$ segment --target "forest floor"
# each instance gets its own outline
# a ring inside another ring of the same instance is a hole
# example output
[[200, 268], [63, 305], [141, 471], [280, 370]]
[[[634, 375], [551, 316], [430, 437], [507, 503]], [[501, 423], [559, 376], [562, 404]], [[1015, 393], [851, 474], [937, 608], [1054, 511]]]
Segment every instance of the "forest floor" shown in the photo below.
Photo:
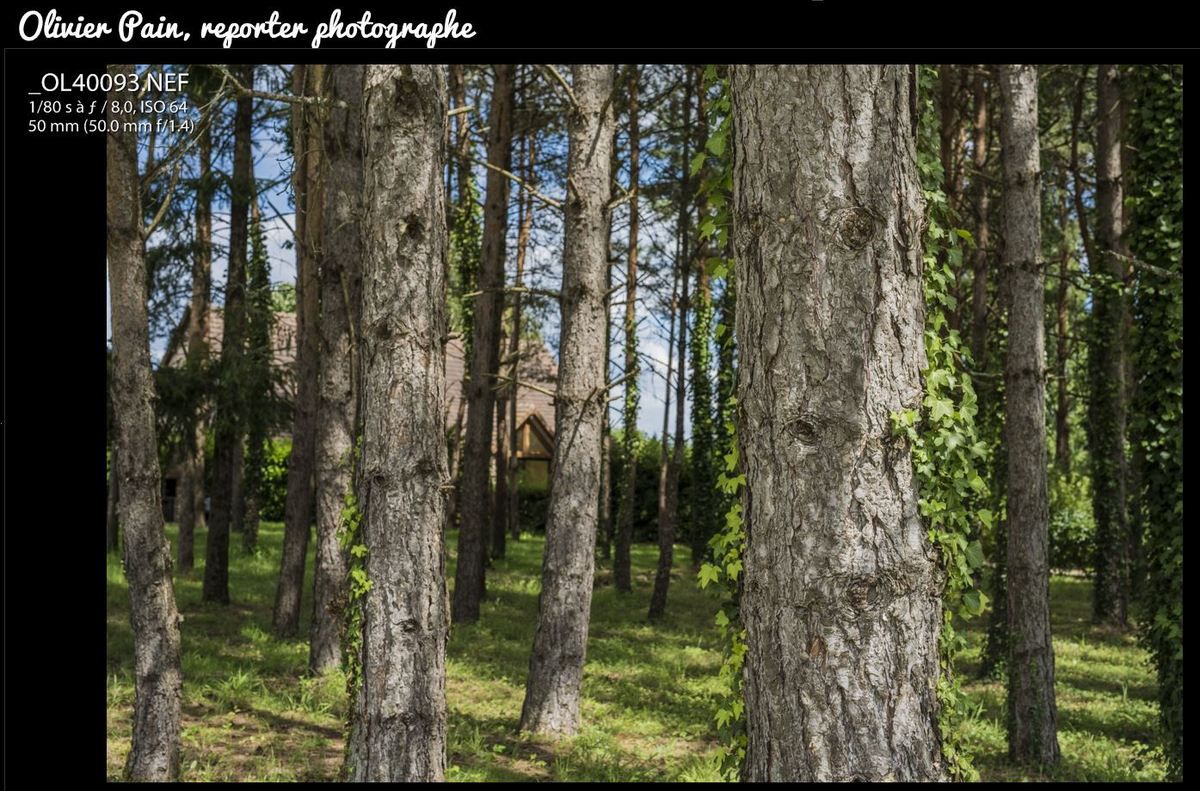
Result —
[[[652, 628], [645, 619], [658, 549], [648, 544], [633, 547], [634, 594], [617, 595], [606, 568], [598, 571], [584, 684], [583, 726], [578, 736], [557, 743], [516, 734], [536, 613], [543, 540], [529, 535], [508, 545], [508, 558], [493, 562], [480, 624], [454, 629], [448, 650], [449, 780], [716, 780], [713, 716], [720, 692], [721, 645], [713, 622], [718, 602], [695, 586], [686, 549], [677, 550], [667, 618]], [[182, 615], [184, 689], [182, 780], [334, 780], [342, 760], [346, 698], [344, 676], [307, 677], [307, 640], [273, 638], [270, 623], [282, 536], [281, 524], [263, 523], [258, 555], [245, 556], [235, 535], [231, 552], [231, 605], [225, 608], [200, 601], [205, 532], [196, 535], [197, 570], [176, 577], [176, 595]], [[1051, 593], [1062, 764], [1048, 777], [1030, 775], [1006, 765], [1002, 683], [987, 681], [967, 684], [973, 710], [964, 732], [984, 779], [1151, 780], [1162, 778], [1162, 762], [1150, 752], [1156, 720], [1154, 675], [1133, 636], [1090, 626], [1090, 583], [1081, 577], [1055, 576]], [[129, 747], [133, 697], [128, 595], [118, 557], [109, 555], [107, 603], [108, 777], [118, 779]], [[964, 671], [978, 665], [979, 620]], [[311, 603], [306, 594], [301, 635], [306, 635]], [[175, 525], [166, 528], [174, 547]]]

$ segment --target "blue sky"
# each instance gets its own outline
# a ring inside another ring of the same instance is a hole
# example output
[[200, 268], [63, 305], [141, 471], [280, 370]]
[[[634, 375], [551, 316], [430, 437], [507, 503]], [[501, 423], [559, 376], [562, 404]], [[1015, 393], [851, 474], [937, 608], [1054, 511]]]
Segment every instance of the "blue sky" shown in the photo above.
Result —
[[[655, 250], [673, 250], [673, 229], [655, 222], [647, 207], [643, 207], [639, 251], [643, 274], [640, 280], [638, 339], [643, 361], [639, 382], [641, 395], [638, 427], [644, 433], [657, 436], [661, 433], [666, 389], [664, 378], [667, 367], [667, 316], [650, 316], [650, 309], [661, 297], [648, 293], [652, 276], [646, 273], [654, 265], [668, 265]], [[255, 175], [262, 183], [280, 181], [259, 199], [267, 236], [273, 283], [295, 282], [295, 252], [290, 246], [294, 216], [290, 184], [282, 177], [291, 172], [291, 157], [274, 138], [278, 136], [276, 129], [260, 126], [255, 131]], [[561, 284], [561, 219], [543, 216], [556, 210], [542, 205], [536, 209], [542, 216], [542, 230], [534, 234], [527, 257], [528, 285], [556, 291]], [[625, 307], [614, 304], [612, 311], [613, 340], [610, 379], [621, 377], [622, 341], [619, 329]], [[228, 241], [228, 205], [219, 194], [213, 211], [214, 241], [222, 250]], [[556, 309], [552, 308], [542, 320], [543, 336], [550, 351], [557, 358], [559, 321]], [[214, 298], [219, 303], [227, 268], [227, 257], [219, 250], [213, 261]], [[610, 421], [615, 427], [621, 424], [621, 389], [611, 392]], [[654, 158], [644, 155], [650, 141], [643, 141], [643, 183], [655, 177]], [[626, 206], [617, 210], [614, 235], [624, 237], [628, 213]], [[156, 363], [165, 351], [166, 337], [152, 341], [151, 356]], [[550, 196], [562, 198], [562, 185], [545, 184], [540, 189]], [[515, 256], [516, 219], [511, 220], [509, 257]], [[482, 167], [475, 166], [475, 177], [482, 195], [486, 173]], [[618, 284], [624, 275], [624, 262], [614, 263], [613, 281]], [[111, 301], [106, 291], [108, 334], [111, 338]], [[507, 268], [511, 282], [514, 265], [510, 259]], [[690, 432], [690, 414], [686, 415], [685, 432]], [[510, 203], [515, 216], [516, 190]], [[650, 126], [654, 119], [643, 119], [643, 126]], [[618, 177], [627, 184], [627, 172]], [[672, 414], [671, 431], [676, 420]], [[690, 395], [686, 405], [690, 413]]]

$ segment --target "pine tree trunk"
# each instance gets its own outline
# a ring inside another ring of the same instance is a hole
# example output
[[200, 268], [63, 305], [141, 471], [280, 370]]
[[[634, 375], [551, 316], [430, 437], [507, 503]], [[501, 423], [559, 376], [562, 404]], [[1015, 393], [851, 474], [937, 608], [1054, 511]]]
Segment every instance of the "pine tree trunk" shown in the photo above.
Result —
[[[665, 392], [663, 422], [661, 434], [657, 502], [657, 528], [659, 551], [658, 561], [647, 619], [654, 621], [664, 614], [673, 561], [674, 525], [667, 522], [668, 492], [671, 481], [671, 449], [669, 436], [671, 407], [671, 380], [674, 373], [675, 321], [678, 298], [678, 270], [669, 307], [671, 315], [669, 325], [668, 364], [664, 385]], [[681, 444], [682, 438], [676, 434], [675, 444]], [[676, 411], [681, 411], [677, 402]]]
[[451, 443], [448, 450], [449, 460], [450, 490], [446, 514], [445, 529], [449, 530], [454, 528], [457, 523], [459, 495], [461, 478], [460, 474], [463, 439], [463, 430], [466, 400], [461, 397], [458, 401], [456, 416], [453, 426]]
[[[462, 478], [459, 497], [460, 519], [452, 618], [456, 624], [478, 621], [480, 604], [484, 594], [484, 578], [492, 500], [489, 490], [489, 473], [494, 416], [494, 388], [499, 367], [500, 328], [503, 299], [505, 248], [509, 183], [504, 175], [489, 168], [487, 176], [482, 253], [479, 280], [479, 294], [474, 299], [469, 381], [467, 388], [467, 419], [462, 461]], [[510, 169], [513, 106], [515, 86], [513, 65], [497, 64], [489, 117], [488, 162], [506, 171]]]
[[916, 171], [911, 69], [897, 66], [733, 67], [731, 85], [735, 154], [733, 197], [734, 245], [739, 277], [736, 312], [740, 354], [738, 437], [747, 485], [743, 502], [748, 526], [741, 611], [747, 632], [745, 691], [748, 743], [742, 778], [753, 781], [943, 780], [936, 695], [943, 576], [920, 519], [910, 447], [892, 434], [892, 414], [921, 404], [920, 370], [925, 365], [921, 274], [923, 205]]
[[[198, 367], [208, 362], [207, 326], [211, 284], [212, 228], [212, 123], [205, 123], [198, 132], [198, 177], [194, 215], [196, 230], [196, 251], [193, 264], [187, 331], [187, 360], [189, 365]], [[194, 424], [185, 428], [183, 471], [180, 481], [179, 499], [178, 566], [182, 574], [194, 568], [194, 537], [196, 528], [204, 524], [204, 431], [198, 408], [192, 419]]]
[[[1058, 281], [1056, 292], [1056, 320], [1057, 340], [1055, 346], [1056, 355], [1055, 463], [1060, 475], [1070, 479], [1072, 466], [1070, 440], [1070, 404], [1068, 392], [1068, 364], [1071, 346], [1069, 335], [1070, 284], [1069, 275], [1070, 263], [1074, 248], [1071, 239], [1064, 233], [1059, 258]], [[1065, 170], [1062, 170], [1059, 188], [1059, 227], [1065, 229], [1069, 227], [1068, 195]]]
[[364, 173], [362, 352], [363, 382], [362, 536], [368, 552], [365, 570], [372, 584], [365, 597], [361, 657], [363, 682], [355, 706], [349, 777], [356, 781], [441, 781], [446, 767], [445, 647], [449, 629], [442, 538], [447, 483], [443, 338], [447, 330], [445, 264], [447, 241], [442, 178], [447, 99], [444, 67], [417, 65], [366, 66], [363, 105]]
[[1004, 178], [1004, 269], [1008, 275], [1010, 295], [1008, 351], [1005, 369], [1007, 470], [1009, 660], [1008, 664], [1009, 758], [1033, 766], [1052, 766], [1059, 758], [1054, 690], [1054, 662], [1049, 619], [1047, 460], [1045, 412], [1044, 281], [1040, 236], [1040, 173], [1038, 132], [1037, 67], [1025, 65], [1000, 65], [999, 80], [1004, 102], [1001, 131]]
[[[675, 387], [675, 438], [671, 457], [666, 460], [666, 472], [662, 484], [662, 504], [658, 523], [659, 557], [648, 615], [650, 621], [663, 617], [667, 601], [678, 521], [679, 475], [685, 461], [684, 425], [687, 347], [687, 313], [690, 253], [689, 216], [688, 208], [691, 201], [689, 172], [690, 162], [692, 83], [692, 68], [685, 66], [683, 109], [682, 148], [676, 233], [678, 243], [675, 267], [680, 281], [680, 296], [676, 303], [679, 313], [676, 357], [678, 364]], [[667, 451], [664, 440], [663, 453], [665, 459]]]
[[491, 557], [496, 558], [504, 558], [506, 550], [508, 506], [509, 500], [508, 456], [509, 450], [508, 409], [510, 399], [507, 394], [507, 384], [500, 391], [496, 404], [496, 421], [493, 442], [495, 449], [494, 459], [495, 467], [495, 490], [492, 504], [491, 531]]
[[610, 418], [606, 409], [602, 419], [600, 447], [601, 461], [601, 480], [598, 509], [598, 539], [600, 558], [606, 561], [611, 560], [613, 543], [612, 482], [612, 464], [613, 446], [611, 432]]
[[[716, 486], [713, 420], [714, 413], [710, 345], [712, 310], [711, 293], [705, 263], [709, 253], [709, 240], [698, 236], [696, 254], [688, 264], [695, 277], [695, 291], [688, 310], [692, 314], [691, 375], [691, 474], [689, 544], [693, 569], [699, 569], [709, 551], [708, 543], [717, 528], [716, 513]], [[697, 95], [698, 147], [701, 151], [706, 147], [709, 136], [707, 97], [702, 81]], [[696, 190], [697, 223], [711, 215], [706, 190]]]
[[114, 442], [110, 462], [109, 481], [107, 501], [106, 534], [106, 548], [109, 553], [116, 553], [120, 550], [118, 509], [119, 499], [119, 477], [117, 473], [117, 450]]
[[[602, 428], [601, 487], [599, 521], [599, 541], [601, 558], [606, 561], [613, 560], [616, 520], [613, 511], [613, 493], [612, 464], [614, 456], [614, 446], [612, 434], [612, 410], [606, 407], [603, 411]], [[613, 254], [613, 233], [615, 212], [609, 210], [605, 238], [605, 248], [606, 268], [604, 358], [606, 380], [611, 378], [613, 333], [612, 328], [613, 265], [617, 262]], [[612, 144], [609, 151], [610, 163], [609, 169], [611, 174], [618, 174], [620, 169], [618, 137], [618, 128], [615, 122], [617, 110], [613, 108], [614, 122], [612, 126]], [[614, 201], [617, 197], [615, 178], [610, 186], [610, 196]], [[614, 86], [613, 102], [617, 99]]]
[[621, 592], [632, 592], [630, 556], [634, 517], [639, 447], [637, 421], [639, 405], [639, 370], [636, 305], [637, 297], [639, 215], [638, 208], [638, 192], [640, 153], [638, 102], [638, 68], [631, 64], [628, 68], [628, 84], [627, 95], [629, 114], [630, 209], [623, 333], [625, 338], [623, 374], [625, 378], [622, 449], [624, 479], [621, 484], [614, 558], [614, 581], [616, 589]]
[[[119, 512], [125, 538], [123, 562], [130, 595], [130, 609], [134, 646], [134, 706], [132, 743], [125, 769], [126, 778], [135, 781], [173, 781], [179, 778], [180, 756], [181, 671], [179, 617], [174, 597], [170, 549], [164, 533], [161, 486], [153, 404], [155, 396], [151, 371], [137, 138], [132, 114], [110, 113], [107, 119], [122, 126], [107, 137], [107, 254], [111, 291], [114, 372], [112, 388], [115, 440], [121, 450], [114, 460], [113, 477], [120, 480]], [[133, 65], [108, 67], [111, 74], [133, 75]], [[124, 95], [112, 90], [108, 96], [110, 106], [123, 104]]]
[[[522, 300], [520, 290], [524, 284], [525, 263], [534, 217], [534, 199], [532, 193], [527, 190], [522, 192], [519, 203], [519, 216], [516, 261], [515, 285], [518, 290], [513, 295], [513, 305], [512, 334], [510, 338], [509, 353], [513, 360], [510, 370], [510, 377], [514, 383], [510, 389], [508, 428], [509, 432], [507, 522], [513, 540], [520, 539], [521, 529], [519, 514], [519, 459], [518, 454], [520, 430], [518, 423], [518, 410], [519, 390], [515, 382], [519, 379]], [[536, 183], [536, 134], [527, 130], [524, 148], [524, 177], [527, 183], [532, 185]]]
[[265, 465], [270, 434], [270, 424], [272, 401], [272, 343], [274, 319], [270, 270], [266, 237], [259, 206], [256, 199], [251, 206], [250, 253], [247, 269], [247, 355], [246, 378], [247, 395], [244, 413], [246, 424], [246, 444], [242, 470], [242, 486], [244, 505], [243, 550], [248, 556], [257, 553]]
[[363, 164], [361, 111], [365, 70], [362, 65], [333, 65], [329, 67], [329, 98], [346, 103], [347, 109], [332, 108], [323, 129], [327, 198], [321, 219], [324, 226], [319, 254], [321, 302], [320, 329], [320, 380], [317, 421], [316, 476], [317, 537], [309, 666], [317, 674], [338, 666], [340, 659], [340, 630], [347, 599], [348, 560], [339, 539], [343, 511], [353, 483], [358, 361], [355, 317], [361, 295], [362, 247], [359, 230], [362, 217]]
[[[292, 449], [288, 465], [284, 534], [280, 571], [273, 612], [273, 628], [278, 636], [294, 636], [299, 633], [301, 604], [308, 544], [312, 532], [318, 399], [319, 395], [320, 317], [320, 285], [318, 269], [324, 199], [324, 185], [322, 181], [323, 134], [320, 111], [297, 103], [293, 108], [295, 160], [297, 280], [296, 391], [292, 435]], [[297, 66], [293, 78], [296, 95], [319, 96], [324, 89], [326, 67], [319, 65]]]
[[[973, 168], [972, 187], [976, 219], [975, 246], [973, 253], [973, 280], [971, 346], [974, 369], [981, 371], [987, 371], [988, 266], [988, 260], [990, 239], [989, 212], [989, 190], [985, 175], [988, 159], [989, 137], [989, 95], [987, 81], [982, 67], [977, 67], [973, 88], [975, 116], [972, 161]], [[975, 389], [982, 390], [981, 386], [977, 384]]]
[[1128, 527], [1126, 497], [1127, 465], [1125, 454], [1126, 426], [1126, 334], [1129, 317], [1124, 290], [1123, 191], [1121, 153], [1121, 102], [1117, 65], [1100, 65], [1097, 74], [1096, 229], [1097, 257], [1095, 264], [1090, 356], [1091, 396], [1088, 402], [1088, 428], [1092, 475], [1092, 500], [1095, 523], [1095, 580], [1093, 596], [1093, 620], [1123, 626], [1127, 623], [1128, 597]]
[[[235, 508], [235, 475], [241, 459], [242, 443], [241, 409], [242, 396], [241, 376], [245, 329], [246, 268], [248, 248], [249, 205], [253, 194], [252, 129], [252, 99], [246, 95], [237, 99], [234, 122], [234, 143], [230, 214], [228, 269], [223, 318], [224, 322], [220, 363], [222, 374], [217, 393], [213, 483], [202, 596], [204, 601], [229, 604], [228, 568], [230, 531]], [[246, 65], [240, 75], [243, 86], [252, 87], [254, 68]]]
[[614, 69], [608, 65], [573, 65], [572, 89], [579, 104], [569, 113], [568, 177], [573, 186], [566, 201], [562, 298], [562, 328], [556, 406], [557, 441], [554, 450], [554, 477], [548, 509], [543, 575], [537, 623], [520, 726], [523, 731], [566, 735], [575, 733], [579, 724], [580, 690], [586, 650], [594, 571], [594, 554], [600, 490], [602, 416], [607, 404], [604, 351], [607, 320], [605, 312], [606, 244], [613, 117], [610, 104]]
[[[246, 495], [245, 486], [245, 461], [246, 449], [244, 443], [246, 435], [246, 416], [244, 411], [239, 411], [241, 441], [234, 452], [234, 461], [232, 485], [232, 499], [230, 527], [230, 532], [240, 534], [245, 532]], [[246, 388], [248, 381], [239, 378], [238, 385], [242, 392], [242, 403], [244, 410], [249, 408], [248, 392]], [[249, 357], [244, 348], [241, 354], [244, 362]], [[248, 374], [248, 366], [242, 371]]]
[[178, 571], [186, 574], [194, 568], [194, 538], [197, 525], [203, 524], [204, 462], [203, 452], [204, 432], [198, 419], [191, 432], [185, 429], [183, 455], [177, 498], [178, 546]]

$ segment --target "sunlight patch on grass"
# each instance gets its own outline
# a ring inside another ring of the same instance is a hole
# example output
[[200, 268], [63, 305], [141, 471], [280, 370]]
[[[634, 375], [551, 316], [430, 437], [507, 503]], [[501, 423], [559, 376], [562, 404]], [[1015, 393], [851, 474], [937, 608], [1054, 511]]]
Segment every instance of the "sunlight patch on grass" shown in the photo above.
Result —
[[[620, 594], [611, 585], [611, 568], [598, 562], [579, 734], [561, 741], [517, 733], [537, 609], [543, 540], [528, 535], [508, 545], [508, 557], [492, 562], [480, 623], [454, 627], [447, 649], [448, 779], [463, 781], [611, 781], [719, 781], [713, 715], [724, 689], [717, 678], [722, 652], [714, 622], [717, 600], [696, 587], [686, 552], [679, 549], [666, 619], [652, 626], [646, 618], [657, 548], [644, 544], [633, 547], [634, 593]], [[184, 710], [182, 780], [335, 781], [342, 760], [347, 702], [344, 675], [338, 670], [317, 678], [308, 676], [306, 640], [273, 636], [271, 618], [283, 526], [263, 523], [258, 554], [247, 557], [233, 541], [230, 576], [233, 605], [226, 607], [201, 602], [205, 531], [196, 535], [197, 570], [176, 575], [176, 596], [183, 617]], [[1154, 675], [1133, 635], [1090, 626], [1090, 584], [1080, 577], [1054, 577], [1051, 592], [1062, 764], [1046, 777], [1007, 764], [1003, 683], [995, 680], [971, 680], [970, 672], [977, 664], [985, 617], [971, 622], [964, 674], [972, 714], [963, 729], [985, 779], [1156, 780], [1164, 775], [1157, 751]], [[118, 557], [108, 556], [108, 776], [118, 779], [127, 753], [133, 701], [132, 646], [126, 585]], [[302, 602], [300, 635], [307, 635], [311, 610], [310, 591]], [[456, 536], [447, 537], [450, 581]]]

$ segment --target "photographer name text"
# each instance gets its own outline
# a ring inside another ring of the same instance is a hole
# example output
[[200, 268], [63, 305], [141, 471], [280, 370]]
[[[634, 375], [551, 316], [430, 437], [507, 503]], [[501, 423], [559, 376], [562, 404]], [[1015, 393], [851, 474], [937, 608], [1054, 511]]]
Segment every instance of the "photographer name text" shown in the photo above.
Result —
[[[320, 48], [322, 44], [340, 41], [378, 42], [387, 48], [396, 48], [402, 40], [424, 41], [426, 48], [434, 48], [440, 40], [471, 39], [477, 34], [470, 22], [458, 22], [456, 9], [450, 8], [442, 20], [435, 22], [384, 22], [375, 20], [370, 11], [365, 11], [359, 19], [343, 19], [342, 9], [333, 9], [328, 20], [317, 25], [314, 33], [305, 23], [282, 20], [278, 11], [273, 11], [266, 20], [252, 22], [236, 21], [202, 22], [199, 33], [200, 40], [218, 40], [226, 50], [239, 41], [280, 40], [308, 40], [312, 49]], [[52, 9], [46, 12], [31, 10], [21, 16], [18, 32], [24, 41], [67, 39], [97, 40], [116, 35], [122, 42], [175, 40], [187, 42], [191, 39], [191, 32], [164, 16], [149, 20], [138, 10], [125, 11], [114, 25], [104, 21], [92, 21], [83, 16], [68, 20]]]

